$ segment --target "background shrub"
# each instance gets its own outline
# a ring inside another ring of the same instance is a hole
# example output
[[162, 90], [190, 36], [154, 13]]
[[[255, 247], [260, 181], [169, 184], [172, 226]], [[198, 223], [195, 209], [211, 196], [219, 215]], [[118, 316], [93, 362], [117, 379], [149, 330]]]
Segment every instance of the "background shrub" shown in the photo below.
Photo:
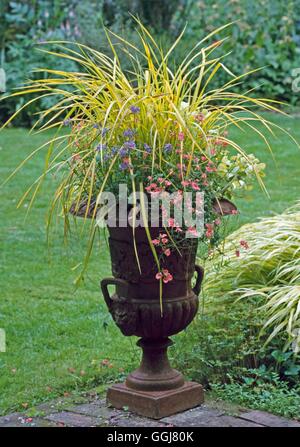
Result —
[[[230, 36], [219, 51], [232, 52], [227, 59], [227, 66], [234, 73], [245, 72], [264, 65], [263, 70], [250, 76], [244, 83], [243, 90], [258, 88], [259, 94], [289, 102], [295, 105], [299, 102], [299, 95], [292, 92], [292, 69], [300, 66], [300, 3], [296, 0], [222, 0], [216, 2], [212, 0], [170, 0], [166, 2], [158, 0], [34, 0], [13, 1], [2, 0], [0, 7], [0, 66], [6, 69], [8, 93], [32, 76], [31, 71], [37, 67], [45, 66], [72, 70], [76, 68], [71, 61], [64, 60], [61, 67], [57, 67], [57, 61], [53, 61], [51, 56], [36, 50], [37, 44], [47, 40], [75, 40], [98, 49], [109, 51], [102, 25], [108, 26], [112, 31], [124, 34], [131, 42], [134, 37], [134, 25], [128, 12], [137, 15], [152, 29], [163, 46], [167, 45], [179, 34], [185, 23], [188, 23], [183, 41], [174, 54], [174, 63], [185, 55], [187, 50], [203, 36], [214, 29], [229, 22], [239, 20], [228, 30], [218, 37]], [[0, 103], [0, 120], [3, 121], [22, 105], [22, 99], [17, 97]], [[18, 118], [17, 125], [30, 125], [33, 120], [33, 114], [48, 104], [47, 100], [35, 104]], [[219, 77], [216, 82], [225, 82]], [[221, 77], [227, 76], [223, 73]]]

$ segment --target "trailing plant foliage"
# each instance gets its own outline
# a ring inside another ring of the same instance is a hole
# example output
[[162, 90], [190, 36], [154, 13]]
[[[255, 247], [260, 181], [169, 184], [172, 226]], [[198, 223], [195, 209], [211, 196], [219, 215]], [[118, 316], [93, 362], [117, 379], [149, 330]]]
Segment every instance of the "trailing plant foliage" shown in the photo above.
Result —
[[[292, 350], [282, 351], [284, 343], [284, 334], [279, 334], [265, 346], [264, 342], [267, 338], [267, 334], [261, 334], [261, 328], [263, 324], [264, 315], [257, 311], [258, 301], [263, 304], [263, 298], [251, 298], [245, 301], [240, 301], [229, 307], [226, 299], [223, 307], [215, 300], [208, 300], [207, 293], [202, 297], [204, 304], [197, 317], [187, 331], [176, 336], [176, 344], [174, 348], [172, 362], [175, 366], [184, 371], [186, 377], [204, 384], [207, 390], [213, 390], [213, 397], [242, 405], [246, 407], [264, 410], [280, 414], [284, 416], [300, 418], [299, 404], [300, 400], [299, 378], [300, 374], [300, 360], [299, 355], [295, 355]], [[206, 267], [206, 274], [210, 273]]]
[[250, 408], [267, 411], [268, 412], [278, 414], [282, 416], [299, 420], [300, 416], [299, 410], [300, 406], [300, 393], [299, 386], [291, 389], [277, 377], [268, 383], [262, 380], [259, 385], [252, 387], [245, 383], [241, 384], [236, 382], [225, 384], [216, 384], [212, 385], [213, 395], [217, 398], [238, 404], [246, 408]]
[[268, 334], [267, 343], [279, 334], [285, 337], [285, 348], [289, 347], [293, 349], [295, 353], [299, 353], [300, 347], [300, 220], [299, 203], [296, 206], [279, 215], [268, 218], [263, 218], [259, 222], [245, 225], [228, 237], [224, 246], [224, 256], [220, 256], [214, 259], [214, 267], [210, 264], [204, 287], [214, 299], [225, 295], [229, 305], [228, 293], [232, 297], [249, 300], [255, 297], [259, 298], [258, 303], [259, 311], [264, 315], [264, 331]]

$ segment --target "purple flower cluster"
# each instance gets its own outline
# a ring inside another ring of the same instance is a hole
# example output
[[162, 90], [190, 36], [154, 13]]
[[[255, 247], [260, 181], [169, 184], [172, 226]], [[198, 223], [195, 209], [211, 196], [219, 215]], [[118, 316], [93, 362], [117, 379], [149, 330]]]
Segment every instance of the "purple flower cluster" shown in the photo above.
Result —
[[96, 129], [100, 129], [100, 135], [103, 137], [105, 137], [108, 132], [109, 132], [109, 128], [103, 127], [102, 129], [101, 127], [98, 123], [94, 123], [96, 124], [93, 124], [93, 128]]
[[124, 141], [123, 147], [128, 148], [126, 149], [131, 150], [136, 149], [136, 145], [134, 141], [130, 140], [125, 142]]
[[96, 151], [99, 152], [105, 151], [107, 149], [107, 145], [105, 144], [98, 144], [96, 148]]
[[170, 153], [173, 149], [173, 148], [172, 144], [169, 143], [165, 144], [164, 149], [164, 150], [166, 153]]
[[134, 129], [127, 129], [123, 132], [123, 136], [127, 138], [131, 138], [134, 137], [134, 136], [136, 132]]
[[147, 144], [145, 142], [144, 147], [144, 148], [147, 153], [151, 153], [152, 152], [152, 148]]
[[129, 168], [130, 166], [130, 164], [128, 160], [124, 160], [126, 161], [122, 161], [122, 162], [119, 166], [120, 170], [124, 171], [125, 170]]
[[124, 157], [128, 155], [130, 151], [136, 149], [136, 145], [134, 141], [130, 140], [129, 141], [125, 141], [123, 145], [120, 149], [119, 151], [119, 155], [122, 157]]
[[64, 120], [63, 123], [64, 126], [67, 126], [71, 124], [71, 120], [72, 119], [68, 118]]
[[130, 110], [133, 114], [137, 114], [140, 113], [140, 107], [132, 105], [130, 108]]
[[128, 154], [128, 149], [124, 147], [121, 147], [119, 151], [120, 158], [121, 157], [126, 157]]

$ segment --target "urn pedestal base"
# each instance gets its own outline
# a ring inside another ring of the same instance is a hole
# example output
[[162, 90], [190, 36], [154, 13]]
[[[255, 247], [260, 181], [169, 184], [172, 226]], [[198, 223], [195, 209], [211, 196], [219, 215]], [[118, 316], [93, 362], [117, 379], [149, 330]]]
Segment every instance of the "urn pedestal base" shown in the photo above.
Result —
[[107, 400], [110, 405], [119, 409], [126, 407], [131, 411], [143, 416], [158, 419], [189, 409], [202, 404], [204, 400], [204, 393], [201, 385], [194, 382], [185, 382], [182, 374], [171, 367], [168, 359], [167, 350], [172, 343], [171, 339], [166, 338], [155, 340], [150, 340], [141, 338], [137, 343], [143, 350], [142, 360], [139, 368], [129, 374], [125, 383], [113, 385], [107, 392]]
[[179, 388], [162, 391], [143, 391], [130, 388], [124, 383], [114, 385], [109, 388], [107, 394], [107, 403], [118, 409], [125, 407], [130, 411], [149, 418], [158, 419], [172, 415], [179, 412], [187, 410], [202, 404], [204, 401], [204, 393], [201, 385], [194, 382], [186, 382]]

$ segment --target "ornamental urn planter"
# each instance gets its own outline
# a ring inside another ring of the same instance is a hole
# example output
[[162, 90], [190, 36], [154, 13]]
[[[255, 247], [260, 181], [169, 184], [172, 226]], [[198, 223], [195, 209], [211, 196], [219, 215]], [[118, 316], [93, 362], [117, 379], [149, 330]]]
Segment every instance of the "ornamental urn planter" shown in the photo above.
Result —
[[[170, 366], [166, 350], [172, 343], [169, 337], [185, 329], [192, 321], [198, 311], [198, 297], [203, 277], [203, 269], [195, 264], [196, 252], [198, 243], [197, 239], [186, 239], [184, 248], [180, 249], [180, 254], [175, 248], [162, 266], [173, 274], [173, 280], [162, 286], [162, 309], [160, 300], [159, 281], [155, 278], [157, 269], [144, 227], [136, 227], [134, 236], [141, 269], [139, 269], [135, 253], [132, 228], [109, 227], [109, 244], [111, 255], [113, 277], [101, 280], [101, 288], [108, 308], [116, 324], [125, 336], [134, 335], [140, 337], [138, 344], [143, 352], [141, 364], [138, 369], [129, 374], [125, 383], [112, 385], [107, 392], [108, 403], [117, 408], [127, 407], [131, 411], [146, 416], [157, 419], [203, 404], [204, 396], [202, 385], [192, 382], [186, 382], [181, 373]], [[150, 228], [151, 237], [154, 238], [165, 229]], [[108, 288], [110, 285], [115, 286], [115, 293], [110, 295]], [[196, 271], [196, 284], [192, 288], [192, 279]]]

